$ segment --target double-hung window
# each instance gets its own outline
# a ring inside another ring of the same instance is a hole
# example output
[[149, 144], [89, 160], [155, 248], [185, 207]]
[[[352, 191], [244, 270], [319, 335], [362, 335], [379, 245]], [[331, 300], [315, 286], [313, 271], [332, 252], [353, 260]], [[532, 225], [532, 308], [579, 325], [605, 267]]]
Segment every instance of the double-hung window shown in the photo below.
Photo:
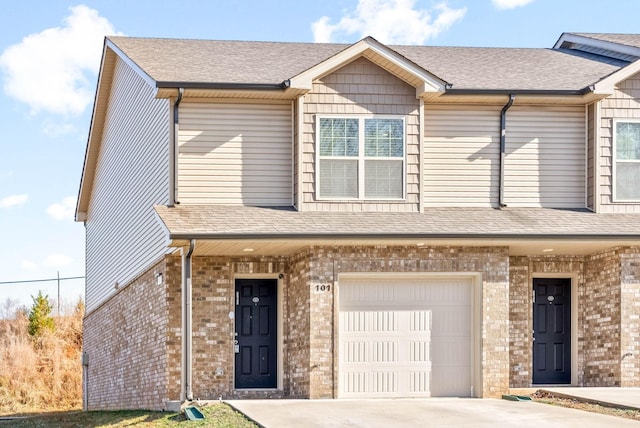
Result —
[[404, 198], [405, 186], [405, 125], [404, 118], [394, 117], [319, 117], [317, 127], [318, 144], [317, 149], [318, 181], [317, 186], [319, 199], [349, 199], [398, 200]]
[[614, 120], [614, 154], [615, 158], [614, 167], [614, 199], [619, 202], [631, 201], [636, 202], [640, 201], [640, 121], [634, 120]]

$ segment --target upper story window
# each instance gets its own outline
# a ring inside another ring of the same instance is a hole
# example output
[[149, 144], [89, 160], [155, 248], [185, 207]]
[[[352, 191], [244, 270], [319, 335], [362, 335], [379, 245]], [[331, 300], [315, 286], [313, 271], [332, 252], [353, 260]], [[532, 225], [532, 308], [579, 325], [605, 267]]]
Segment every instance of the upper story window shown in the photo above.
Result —
[[405, 190], [405, 125], [404, 118], [390, 117], [319, 117], [317, 123], [318, 148], [317, 152], [318, 180], [317, 186], [319, 199], [403, 199]]
[[640, 121], [636, 120], [614, 120], [614, 200], [620, 202], [631, 201], [636, 202], [640, 201]]

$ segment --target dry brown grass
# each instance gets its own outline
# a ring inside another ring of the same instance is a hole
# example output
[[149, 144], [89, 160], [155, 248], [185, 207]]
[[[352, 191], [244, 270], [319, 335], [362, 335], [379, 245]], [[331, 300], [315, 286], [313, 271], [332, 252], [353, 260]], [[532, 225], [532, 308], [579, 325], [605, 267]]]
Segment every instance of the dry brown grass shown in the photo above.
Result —
[[0, 319], [0, 415], [57, 410], [81, 409], [82, 399], [82, 375], [81, 360], [83, 307], [76, 305], [55, 318], [55, 331], [45, 332], [42, 337], [35, 339], [27, 334], [28, 320], [25, 310], [17, 310], [7, 319]]

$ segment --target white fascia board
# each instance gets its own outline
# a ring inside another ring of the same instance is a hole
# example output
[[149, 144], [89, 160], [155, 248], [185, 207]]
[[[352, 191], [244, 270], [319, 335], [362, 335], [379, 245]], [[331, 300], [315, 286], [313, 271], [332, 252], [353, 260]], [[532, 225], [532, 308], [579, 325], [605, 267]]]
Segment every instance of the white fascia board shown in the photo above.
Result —
[[108, 38], [106, 38], [106, 46], [110, 49], [124, 62], [132, 69], [152, 88], [157, 91], [157, 83], [155, 79], [154, 79], [135, 62], [130, 58]]
[[594, 85], [594, 94], [603, 94], [608, 95], [613, 94], [616, 84], [640, 72], [640, 60], [636, 60], [636, 61], [617, 71], [611, 74]]
[[356, 58], [369, 49], [381, 57], [421, 79], [422, 83], [417, 90], [418, 93], [433, 92], [444, 92], [446, 82], [442, 81], [418, 66], [412, 63], [391, 49], [383, 45], [371, 38], [366, 38], [354, 44], [337, 54], [290, 79], [292, 88], [298, 89], [311, 90], [313, 80], [330, 73], [345, 64]]
[[90, 193], [93, 182], [95, 171], [88, 167], [90, 160], [95, 157], [98, 149], [95, 147], [100, 145], [95, 136], [95, 122], [98, 115], [104, 115], [104, 112], [99, 109], [99, 99], [101, 92], [104, 92], [104, 67], [108, 57], [107, 43], [108, 39], [106, 37], [104, 40], [100, 66], [94, 99], [88, 137], [86, 146], [80, 183], [75, 213], [75, 221], [80, 222], [86, 221], [88, 209]]
[[563, 33], [554, 46], [553, 49], [559, 49], [564, 42], [578, 43], [598, 48], [616, 52], [627, 55], [630, 55], [638, 57], [640, 56], [640, 48], [635, 47], [613, 42], [606, 41], [602, 40], [569, 33]]

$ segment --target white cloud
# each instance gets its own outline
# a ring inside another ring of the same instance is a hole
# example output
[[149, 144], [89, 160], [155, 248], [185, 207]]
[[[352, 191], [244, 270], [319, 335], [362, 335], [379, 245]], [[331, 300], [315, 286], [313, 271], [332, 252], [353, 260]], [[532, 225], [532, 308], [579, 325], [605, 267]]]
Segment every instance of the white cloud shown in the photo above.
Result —
[[59, 268], [70, 265], [75, 260], [70, 257], [63, 254], [53, 254], [46, 257], [44, 261], [44, 265], [48, 267], [55, 268]]
[[20, 43], [8, 47], [0, 56], [0, 67], [5, 73], [4, 89], [6, 93], [16, 99], [29, 105], [32, 113], [46, 111], [58, 114], [75, 115], [82, 113], [92, 101], [95, 84], [94, 77], [98, 70], [101, 56], [101, 47], [104, 35], [115, 34], [113, 26], [106, 18], [100, 16], [98, 12], [84, 5], [80, 5], [70, 8], [71, 15], [64, 19], [64, 26], [46, 29], [41, 32], [26, 36]]
[[66, 197], [59, 203], [55, 203], [49, 206], [46, 210], [48, 215], [56, 220], [72, 220], [73, 218], [76, 206], [76, 197]]
[[36, 263], [29, 260], [25, 260], [21, 262], [20, 267], [25, 270], [29, 271], [33, 271], [37, 269], [37, 267], [38, 267]]
[[331, 24], [329, 17], [325, 16], [312, 23], [312, 30], [315, 42], [329, 42], [344, 41], [355, 34], [360, 38], [370, 35], [385, 44], [424, 44], [427, 40], [435, 37], [463, 18], [468, 8], [453, 9], [448, 6], [446, 2], [441, 2], [428, 9], [415, 9], [415, 0], [359, 0], [355, 10], [347, 12], [336, 24]]
[[504, 10], [507, 9], [512, 9], [525, 6], [535, 0], [492, 0], [493, 5], [498, 9]]
[[73, 124], [69, 123], [62, 123], [48, 120], [44, 124], [43, 130], [44, 134], [50, 137], [59, 137], [65, 135], [73, 134], [76, 130], [76, 128]]
[[21, 195], [12, 195], [5, 197], [2, 199], [0, 199], [0, 208], [7, 208], [23, 204], [28, 200], [28, 195], [24, 194], [19, 194]]

